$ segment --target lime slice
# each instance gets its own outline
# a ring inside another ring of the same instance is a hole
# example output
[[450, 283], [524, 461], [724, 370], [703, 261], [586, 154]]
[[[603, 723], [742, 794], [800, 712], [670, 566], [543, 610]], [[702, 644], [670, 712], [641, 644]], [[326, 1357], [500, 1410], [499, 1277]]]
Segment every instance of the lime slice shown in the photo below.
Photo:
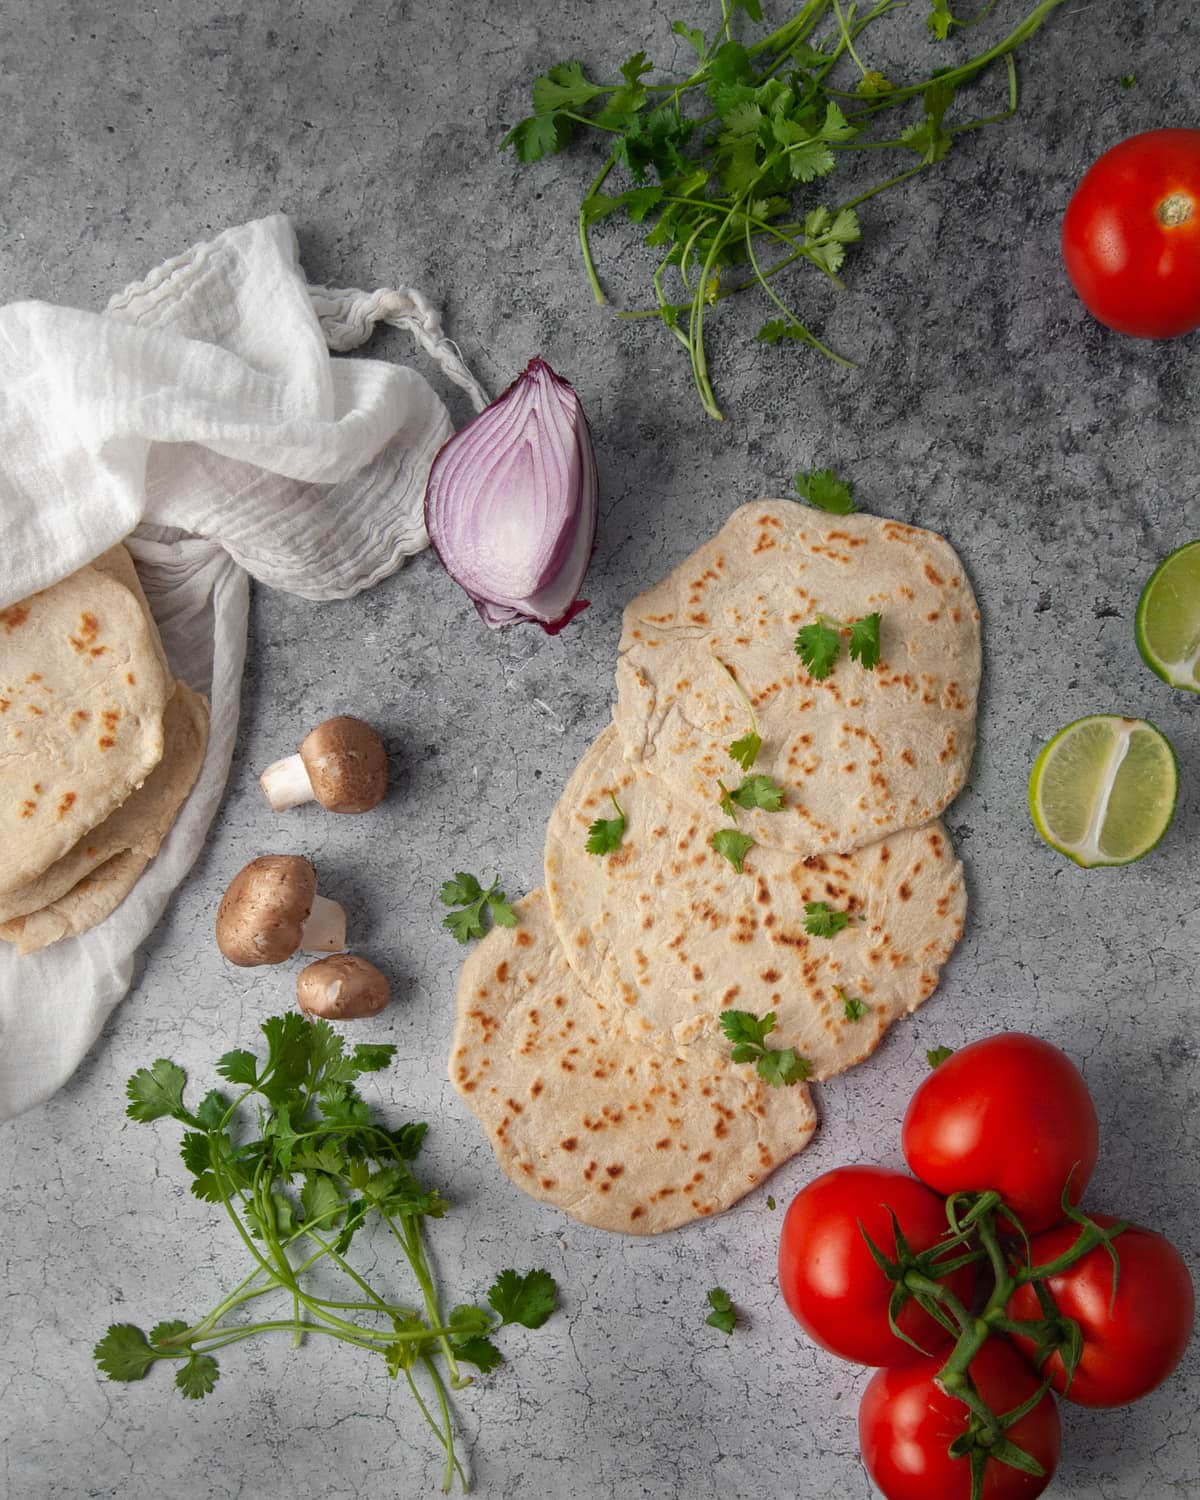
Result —
[[1165, 736], [1149, 722], [1112, 715], [1096, 715], [1077, 720], [1064, 728], [1043, 748], [1034, 765], [1029, 784], [1029, 806], [1036, 830], [1051, 846], [1083, 867], [1126, 864], [1141, 858], [1159, 842], [1173, 817], [1178, 788], [1178, 768], [1174, 751]]
[[1172, 686], [1200, 693], [1200, 541], [1191, 541], [1173, 551], [1156, 569], [1143, 590], [1136, 613], [1136, 640], [1143, 658], [1153, 671]]

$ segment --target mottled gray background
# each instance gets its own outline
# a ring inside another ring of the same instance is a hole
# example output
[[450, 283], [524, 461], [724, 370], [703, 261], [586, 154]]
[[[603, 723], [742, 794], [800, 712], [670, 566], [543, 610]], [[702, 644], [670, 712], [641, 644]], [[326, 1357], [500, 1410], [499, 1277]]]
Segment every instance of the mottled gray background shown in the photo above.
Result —
[[[405, 1393], [355, 1351], [268, 1343], [229, 1352], [214, 1396], [184, 1404], [163, 1370], [136, 1387], [98, 1381], [89, 1348], [110, 1321], [198, 1315], [241, 1271], [231, 1232], [185, 1188], [174, 1128], [126, 1122], [122, 1086], [132, 1069], [166, 1053], [197, 1074], [290, 1000], [291, 968], [247, 974], [222, 964], [210, 935], [215, 902], [235, 869], [264, 850], [306, 851], [352, 914], [354, 942], [396, 976], [398, 1000], [369, 1031], [399, 1048], [378, 1092], [392, 1111], [432, 1122], [424, 1169], [455, 1201], [434, 1242], [451, 1298], [478, 1296], [501, 1265], [545, 1265], [560, 1280], [565, 1308], [541, 1333], [507, 1337], [511, 1362], [458, 1401], [479, 1492], [486, 1497], [867, 1497], [853, 1421], [865, 1375], [806, 1344], [775, 1293], [773, 1264], [781, 1204], [809, 1177], [844, 1160], [898, 1162], [897, 1125], [930, 1046], [1026, 1026], [1064, 1045], [1083, 1065], [1103, 1113], [1104, 1153], [1088, 1201], [1161, 1227], [1200, 1265], [1196, 1156], [1199, 708], [1142, 667], [1131, 630], [1139, 587], [1162, 554], [1200, 531], [1193, 416], [1200, 337], [1164, 345], [1121, 340], [1089, 321], [1063, 280], [1057, 225], [1069, 188], [1098, 151], [1139, 128], [1193, 122], [1199, 25], [1192, 4], [1068, 3], [1026, 53], [1019, 119], [969, 138], [942, 167], [868, 206], [841, 297], [801, 271], [793, 283], [825, 336], [860, 362], [847, 373], [797, 349], [765, 350], [749, 340], [765, 309], [724, 308], [714, 320], [714, 375], [730, 421], [702, 417], [671, 339], [593, 308], [579, 267], [572, 216], [591, 161], [586, 151], [520, 170], [494, 148], [541, 66], [578, 54], [602, 77], [642, 44], [664, 65], [683, 58], [670, 19], [703, 20], [715, 6], [310, 0], [74, 3], [0, 0], [0, 300], [37, 296], [92, 307], [163, 258], [233, 222], [282, 208], [294, 218], [310, 278], [343, 285], [417, 284], [440, 303], [469, 360], [495, 391], [539, 351], [577, 385], [594, 426], [604, 490], [589, 612], [554, 641], [529, 627], [490, 635], [429, 556], [354, 602], [321, 606], [255, 593], [241, 740], [227, 799], [204, 854], [143, 955], [135, 988], [67, 1089], [1, 1132], [0, 1492], [17, 1497], [387, 1497], [425, 1494], [435, 1455]], [[819, 1091], [823, 1126], [812, 1148], [724, 1218], [646, 1242], [605, 1237], [525, 1199], [502, 1179], [475, 1123], [443, 1080], [458, 949], [440, 927], [435, 887], [454, 868], [498, 871], [513, 892], [539, 883], [543, 826], [559, 787], [607, 715], [621, 606], [749, 498], [785, 491], [795, 468], [834, 463], [870, 509], [945, 531], [968, 563], [984, 613], [987, 672], [973, 782], [948, 815], [968, 869], [973, 913], [939, 994], [866, 1065]], [[1123, 871], [1079, 872], [1039, 843], [1025, 815], [1026, 776], [1037, 746], [1068, 719], [1107, 708], [1153, 718], [1176, 742], [1185, 786], [1175, 825], [1154, 857]], [[1169, 1388], [1116, 1415], [1066, 1409], [1062, 1500], [1186, 1497], [1200, 1492], [1200, 1371], [1196, 1348]], [[380, 812], [358, 820], [264, 811], [254, 774], [319, 717], [352, 710], [387, 727], [396, 788]], [[915, 5], [879, 30], [896, 76], [940, 61]], [[614, 292], [640, 295], [649, 263], [617, 233], [599, 236]], [[702, 1325], [705, 1289], [729, 1287], [747, 1322], [730, 1341]], [[422, 365], [402, 336], [391, 334], [371, 352]], [[1001, 0], [991, 35], [1027, 7]], [[979, 90], [980, 113], [999, 98], [996, 80]]]

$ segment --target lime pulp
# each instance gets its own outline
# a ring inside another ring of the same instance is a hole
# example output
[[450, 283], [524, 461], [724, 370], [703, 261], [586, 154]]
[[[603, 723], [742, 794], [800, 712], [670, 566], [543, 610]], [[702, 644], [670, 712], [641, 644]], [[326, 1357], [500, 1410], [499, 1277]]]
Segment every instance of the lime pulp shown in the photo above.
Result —
[[1126, 864], [1143, 857], [1160, 841], [1172, 819], [1178, 794], [1178, 767], [1174, 752], [1167, 738], [1149, 722], [1112, 715], [1093, 715], [1068, 724], [1043, 748], [1034, 765], [1029, 782], [1029, 807], [1036, 830], [1051, 846], [1083, 867]]
[[1135, 627], [1137, 644], [1143, 658], [1153, 671], [1172, 686], [1194, 692], [1200, 692], [1200, 539], [1185, 544], [1168, 555], [1148, 580], [1138, 604]]

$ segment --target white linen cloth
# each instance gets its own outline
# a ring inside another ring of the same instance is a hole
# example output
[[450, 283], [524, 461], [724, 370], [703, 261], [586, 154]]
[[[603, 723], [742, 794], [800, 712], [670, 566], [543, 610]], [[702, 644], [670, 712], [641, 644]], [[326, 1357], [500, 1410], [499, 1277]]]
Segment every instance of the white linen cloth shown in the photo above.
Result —
[[0, 943], [0, 1119], [9, 1118], [52, 1094], [69, 1077], [130, 985], [135, 954], [199, 852], [224, 790], [236, 733], [247, 627], [248, 576], [311, 599], [346, 597], [386, 576], [426, 543], [422, 499], [429, 465], [452, 428], [443, 404], [420, 374], [379, 360], [332, 360], [328, 353], [361, 344], [381, 320], [408, 329], [480, 408], [487, 399], [443, 333], [436, 311], [414, 290], [364, 292], [306, 286], [289, 221], [278, 215], [231, 229], [175, 258], [113, 298], [103, 315], [29, 301], [0, 308], [0, 608], [46, 587], [122, 540], [133, 553], [174, 672], [211, 699], [211, 738], [197, 784], [158, 855], [123, 903], [95, 930], [24, 957]]

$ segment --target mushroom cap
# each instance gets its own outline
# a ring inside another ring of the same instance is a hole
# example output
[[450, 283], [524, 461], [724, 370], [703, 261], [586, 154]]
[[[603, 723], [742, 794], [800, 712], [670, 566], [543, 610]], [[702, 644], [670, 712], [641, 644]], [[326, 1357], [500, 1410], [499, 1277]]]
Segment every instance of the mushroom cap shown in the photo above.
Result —
[[297, 975], [297, 996], [300, 1008], [304, 1013], [334, 1020], [352, 1020], [376, 1014], [386, 1006], [390, 998], [390, 986], [387, 977], [369, 962], [353, 954], [341, 953], [311, 963]]
[[317, 887], [317, 871], [307, 859], [293, 855], [267, 855], [254, 859], [236, 875], [223, 896], [216, 916], [216, 940], [225, 958], [241, 967], [280, 963], [292, 955], [300, 944], [303, 926], [312, 909]]
[[336, 813], [356, 814], [369, 810], [381, 801], [387, 790], [387, 755], [380, 737], [370, 725], [353, 716], [338, 716], [325, 721], [312, 730], [300, 744], [299, 753], [309, 776], [315, 799], [325, 808]]

